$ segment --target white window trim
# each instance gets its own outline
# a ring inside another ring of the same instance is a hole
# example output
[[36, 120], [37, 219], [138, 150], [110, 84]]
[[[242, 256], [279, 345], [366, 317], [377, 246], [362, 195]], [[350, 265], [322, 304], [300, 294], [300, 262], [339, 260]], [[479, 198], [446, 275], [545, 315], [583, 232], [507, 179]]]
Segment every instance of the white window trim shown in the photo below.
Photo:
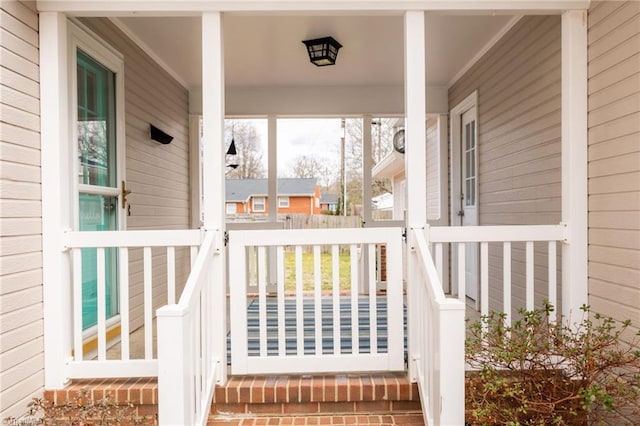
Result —
[[[225, 213], [228, 215], [237, 213], [237, 203], [233, 202], [227, 202], [225, 205]], [[231, 209], [234, 211], [230, 211], [230, 207], [234, 207]]]
[[[257, 196], [259, 197], [252, 197], [252, 212], [258, 213], [262, 213], [266, 211], [266, 197], [262, 196]], [[257, 210], [256, 205], [256, 200], [258, 199], [262, 199], [262, 208]]]
[[279, 196], [278, 199], [278, 208], [289, 208], [290, 206], [290, 197], [288, 196]]

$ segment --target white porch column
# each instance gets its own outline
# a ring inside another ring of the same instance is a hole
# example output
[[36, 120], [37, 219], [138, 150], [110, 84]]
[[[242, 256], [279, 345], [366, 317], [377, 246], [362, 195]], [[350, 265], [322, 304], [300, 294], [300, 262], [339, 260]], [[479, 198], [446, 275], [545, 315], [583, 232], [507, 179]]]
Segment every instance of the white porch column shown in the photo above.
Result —
[[[224, 73], [222, 27], [222, 16], [220, 12], [203, 13], [202, 20], [202, 62], [203, 88], [202, 92], [203, 116], [203, 198], [204, 228], [209, 231], [219, 231], [221, 238], [225, 231], [225, 184], [224, 180], [225, 164], [224, 129]], [[211, 281], [215, 285], [213, 319], [215, 324], [213, 337], [214, 353], [222, 355], [219, 381], [226, 382], [226, 311], [226, 289], [225, 252], [221, 242], [213, 259], [213, 267]]]
[[363, 162], [363, 187], [362, 191], [363, 203], [363, 221], [365, 222], [365, 226], [370, 225], [372, 218], [372, 169], [373, 165], [371, 123], [372, 117], [366, 114], [363, 118], [362, 130], [363, 134], [362, 160]]
[[[408, 282], [408, 292], [417, 284], [417, 278], [419, 274], [415, 250], [412, 246], [410, 230], [416, 228], [425, 228], [427, 220], [426, 201], [426, 129], [425, 125], [426, 111], [425, 50], [425, 15], [423, 11], [407, 11], [405, 15], [405, 111], [406, 118], [405, 138], [405, 154], [407, 217], [408, 254], [407, 258]], [[413, 342], [417, 342], [415, 325], [422, 312], [415, 297], [408, 296], [408, 334], [409, 354], [416, 353], [412, 349]], [[412, 380], [416, 379], [415, 367], [409, 358], [409, 373]]]
[[562, 221], [566, 226], [566, 240], [562, 247], [562, 315], [567, 317], [571, 315], [574, 321], [578, 319], [579, 309], [582, 305], [588, 303], [588, 285], [587, 218], [588, 214], [587, 189], [587, 11], [569, 11], [562, 14], [562, 28], [562, 125], [561, 160], [562, 166]]
[[[269, 208], [268, 212], [269, 222], [273, 223], [277, 223], [277, 214], [279, 202], [278, 199], [278, 183], [277, 146], [277, 117], [271, 114], [268, 118], [268, 192]], [[276, 288], [277, 272], [276, 247], [270, 247], [268, 251], [268, 260], [269, 264], [268, 271], [268, 292], [275, 292]]]
[[[362, 184], [363, 215], [364, 227], [372, 227], [372, 167], [373, 165], [372, 150], [371, 122], [372, 118], [369, 114], [363, 117], [362, 128], [363, 135], [362, 158], [363, 181]], [[362, 277], [360, 283], [359, 293], [364, 294], [369, 294], [369, 256], [363, 256]]]
[[70, 142], [69, 115], [68, 57], [67, 20], [63, 13], [45, 12], [40, 14], [39, 26], [41, 138], [42, 215], [43, 251], [44, 341], [45, 371], [45, 387], [51, 389], [62, 388], [67, 377], [66, 363], [71, 357], [72, 344], [70, 259], [68, 253], [64, 252], [64, 231], [72, 229], [73, 184], [71, 146]]
[[190, 194], [191, 218], [191, 228], [197, 229], [201, 227], [200, 187], [201, 179], [200, 156], [200, 115], [189, 114], [189, 172]]
[[277, 117], [271, 114], [268, 118], [268, 192], [269, 208], [268, 212], [269, 216], [269, 222], [276, 222], [277, 220], [278, 201], [277, 196]]

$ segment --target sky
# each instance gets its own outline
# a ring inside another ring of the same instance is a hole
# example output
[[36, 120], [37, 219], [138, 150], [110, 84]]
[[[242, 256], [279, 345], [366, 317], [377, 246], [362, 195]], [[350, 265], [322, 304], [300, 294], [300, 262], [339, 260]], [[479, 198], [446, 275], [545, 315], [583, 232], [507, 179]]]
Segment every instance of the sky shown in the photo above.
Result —
[[[283, 119], [278, 119], [277, 135], [278, 139], [278, 162], [279, 176], [287, 176], [297, 158], [304, 155], [315, 158], [333, 161], [338, 168], [340, 153], [340, 145], [341, 131], [339, 118], [327, 119]], [[254, 125], [259, 135], [263, 151], [263, 162], [266, 170], [268, 161], [267, 144], [268, 134], [267, 119], [249, 119]]]

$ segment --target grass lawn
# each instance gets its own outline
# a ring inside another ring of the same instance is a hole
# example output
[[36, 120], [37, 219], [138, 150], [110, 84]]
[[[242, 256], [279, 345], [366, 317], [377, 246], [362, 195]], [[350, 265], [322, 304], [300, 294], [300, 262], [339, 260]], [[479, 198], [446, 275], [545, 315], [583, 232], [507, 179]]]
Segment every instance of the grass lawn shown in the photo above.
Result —
[[[314, 257], [312, 252], [306, 253], [302, 252], [302, 257], [303, 291], [314, 291]], [[320, 267], [321, 271], [321, 284], [322, 290], [329, 291], [333, 289], [332, 257], [331, 253], [321, 253]], [[350, 255], [347, 251], [339, 254], [339, 273], [340, 291], [349, 291], [351, 287]], [[288, 292], [294, 292], [296, 288], [295, 275], [295, 252], [285, 252], [285, 290]]]

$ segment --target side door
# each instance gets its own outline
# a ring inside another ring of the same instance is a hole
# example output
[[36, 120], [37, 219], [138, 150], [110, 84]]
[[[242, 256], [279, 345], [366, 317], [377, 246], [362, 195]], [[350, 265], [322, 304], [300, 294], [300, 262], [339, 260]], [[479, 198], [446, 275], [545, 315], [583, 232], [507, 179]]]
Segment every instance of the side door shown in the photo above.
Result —
[[[462, 114], [461, 125], [461, 144], [460, 151], [461, 155], [460, 176], [460, 203], [458, 212], [461, 219], [460, 226], [477, 226], [478, 222], [477, 155], [477, 118], [476, 107], [472, 107]], [[465, 249], [465, 271], [466, 297], [474, 302], [478, 307], [479, 279], [478, 273], [479, 266], [478, 243], [467, 243]]]

